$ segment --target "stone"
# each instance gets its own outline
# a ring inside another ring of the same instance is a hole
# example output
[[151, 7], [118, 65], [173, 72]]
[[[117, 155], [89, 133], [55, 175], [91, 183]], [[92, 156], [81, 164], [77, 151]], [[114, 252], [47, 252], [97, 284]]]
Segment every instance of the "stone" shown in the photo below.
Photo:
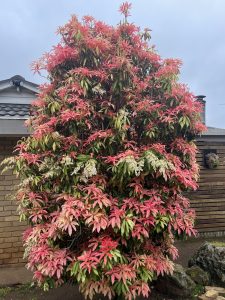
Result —
[[225, 287], [225, 243], [223, 243], [219, 244], [206, 242], [206, 243], [201, 246], [197, 251], [193, 257], [189, 260], [189, 267], [196, 265], [198, 266], [209, 274], [212, 285], [213, 284]]
[[205, 293], [206, 298], [211, 299], [209, 300], [213, 300], [217, 298], [218, 296], [218, 292], [214, 290], [210, 290]]
[[220, 294], [220, 292], [224, 293], [225, 292], [225, 288], [221, 287], [211, 286], [205, 286], [205, 290], [208, 291], [213, 289], [214, 290], [218, 291]]
[[208, 273], [206, 272], [198, 266], [195, 265], [191, 267], [187, 269], [186, 268], [186, 272], [191, 278], [195, 283], [203, 286], [208, 285], [210, 281]]
[[174, 269], [174, 271], [172, 275], [166, 275], [162, 277], [159, 277], [156, 284], [156, 289], [161, 293], [173, 297], [172, 299], [191, 299], [195, 293], [196, 286], [195, 282], [191, 279], [189, 275], [187, 275], [184, 268], [180, 265], [179, 264], [175, 264]]
[[213, 289], [214, 290], [218, 292], [219, 294], [220, 295], [225, 296], [225, 288], [213, 286], [205, 286], [205, 291], [208, 291]]
[[200, 300], [218, 300], [218, 292], [212, 289], [211, 289], [207, 291], [206, 292], [206, 293], [202, 295], [201, 295], [197, 298]]
[[203, 295], [198, 296], [198, 299], [201, 300], [208, 300], [210, 299], [206, 297], [204, 293]]

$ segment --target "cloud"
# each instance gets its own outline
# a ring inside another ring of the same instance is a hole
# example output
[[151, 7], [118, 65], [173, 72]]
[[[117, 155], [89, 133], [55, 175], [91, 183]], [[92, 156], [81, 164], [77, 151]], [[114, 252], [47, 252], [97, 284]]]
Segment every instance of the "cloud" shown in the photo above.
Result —
[[[224, 116], [225, 110], [225, 99], [225, 86], [224, 82], [225, 74], [225, 39], [224, 35], [225, 21], [224, 15], [225, 5], [224, 0], [132, 0], [133, 8], [131, 20], [142, 27], [149, 27], [153, 30], [152, 35], [152, 40], [162, 57], [174, 57], [182, 59], [183, 65], [181, 72], [181, 81], [187, 83], [192, 91], [196, 94], [203, 94], [207, 96], [207, 121], [210, 126], [225, 127], [225, 120]], [[121, 19], [117, 9], [122, 1], [92, 0], [10, 0], [1, 2], [0, 19], [0, 29], [1, 47], [0, 64], [1, 68], [0, 79], [4, 79], [16, 74], [20, 74], [30, 81], [41, 82], [43, 79], [32, 74], [29, 67], [31, 62], [39, 57], [45, 52], [50, 50], [52, 45], [56, 44], [60, 38], [55, 35], [57, 27], [64, 24], [70, 18], [70, 14], [85, 15], [91, 15], [108, 23], [115, 24]]]

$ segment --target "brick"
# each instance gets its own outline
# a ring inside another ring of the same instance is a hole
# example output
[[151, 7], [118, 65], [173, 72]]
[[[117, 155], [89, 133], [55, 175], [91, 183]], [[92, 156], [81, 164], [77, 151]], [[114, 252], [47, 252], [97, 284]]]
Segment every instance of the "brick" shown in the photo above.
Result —
[[11, 212], [9, 211], [0, 211], [0, 217], [5, 216], [11, 216]]
[[15, 221], [19, 220], [19, 217], [17, 216], [6, 216], [5, 219], [5, 221]]
[[[19, 237], [13, 237], [11, 236], [11, 232], [3, 232], [5, 233], [1, 233], [0, 237], [0, 241], [3, 242], [12, 242], [9, 240], [8, 239], [16, 238], [19, 239]], [[0, 244], [0, 249], [1, 247], [1, 242]]]
[[0, 222], [0, 228], [9, 227], [10, 226], [11, 228], [12, 223], [7, 221], [8, 222], [4, 221], [6, 222]]
[[12, 174], [10, 174], [4, 177], [8, 178], [6, 179], [9, 180], [15, 180], [16, 178], [16, 176]]
[[[22, 227], [16, 227], [12, 228], [12, 225], [11, 227], [1, 228], [0, 229], [0, 233], [2, 228], [3, 229], [2, 232], [6, 231], [8, 232], [12, 232], [13, 229], [13, 233], [14, 232], [16, 233], [17, 231], [19, 235], [22, 235], [24, 231], [26, 228], [27, 227], [23, 228], [24, 227], [20, 228]], [[16, 236], [14, 233], [13, 236]]]
[[23, 258], [23, 252], [19, 252], [17, 253], [12, 253], [12, 258]]
[[11, 200], [15, 198], [14, 196], [15, 192], [14, 191], [14, 187], [13, 182], [10, 184], [6, 184], [6, 180], [4, 183], [4, 187], [5, 195], [9, 200]]
[[[18, 242], [14, 242], [13, 245], [14, 246], [18, 247], [19, 246], [23, 245], [22, 241], [16, 241]], [[12, 243], [11, 242], [11, 244], [12, 244]]]
[[3, 264], [14, 264], [20, 261], [19, 260], [18, 258], [7, 258], [2, 260], [3, 262]]
[[[22, 261], [24, 262], [21, 262], [16, 263], [16, 267], [24, 267], [26, 265], [26, 261]], [[20, 259], [18, 260], [20, 261]]]
[[3, 249], [9, 248], [12, 247], [12, 243], [11, 243], [3, 242], [5, 243], [1, 243], [0, 248]]
[[12, 217], [13, 216], [17, 216], [18, 219], [16, 220], [19, 220], [19, 213], [17, 211], [13, 210], [11, 212]]
[[12, 204], [12, 202], [8, 200], [4, 200], [6, 201], [1, 201], [1, 206], [4, 206], [2, 207], [7, 206], [11, 206]]
[[4, 206], [4, 211], [12, 211], [16, 210], [18, 206], [16, 205], [10, 205], [8, 206]]
[[[18, 228], [13, 228], [12, 230], [11, 222], [6, 222], [4, 223], [9, 223], [11, 224], [5, 227], [0, 227], [0, 233], [6, 233], [10, 232], [11, 233], [13, 229], [14, 231]], [[1, 222], [0, 224], [1, 226]]]
[[14, 237], [21, 237], [22, 239], [23, 230], [19, 231], [15, 231], [10, 234]]
[[12, 232], [0, 232], [0, 238], [5, 237], [11, 237], [12, 236]]
[[22, 240], [18, 237], [5, 237], [4, 240], [6, 242], [14, 242], [12, 243], [17, 242]]
[[5, 259], [13, 257], [12, 256], [12, 254], [10, 253], [4, 253], [0, 254], [0, 259]]
[[17, 215], [17, 220], [19, 221], [13, 221], [13, 222], [12, 226], [16, 228], [17, 226], [18, 228], [18, 230], [22, 230], [27, 227], [27, 224], [25, 222], [21, 222], [20, 223], [19, 218]]
[[8, 184], [10, 185], [4, 185], [4, 191], [7, 191], [8, 193], [11, 192], [11, 194], [14, 190], [14, 188], [13, 184]]
[[11, 253], [15, 253], [20, 251], [20, 247], [9, 247], [11, 248], [7, 248], [7, 251]]
[[4, 172], [4, 176], [7, 176], [10, 175], [8, 176], [12, 175], [12, 170], [8, 170]]
[[8, 181], [8, 177], [10, 176], [6, 176], [6, 179], [4, 181], [4, 186], [8, 185], [12, 185], [13, 183], [13, 181], [9, 179]]

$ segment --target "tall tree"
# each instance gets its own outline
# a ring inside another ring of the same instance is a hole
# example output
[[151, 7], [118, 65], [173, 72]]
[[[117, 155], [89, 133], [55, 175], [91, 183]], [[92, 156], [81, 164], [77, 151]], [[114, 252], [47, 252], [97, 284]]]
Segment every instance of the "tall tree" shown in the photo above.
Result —
[[200, 106], [185, 85], [178, 83], [180, 61], [173, 59], [161, 59], [149, 42], [151, 32], [147, 29], [143, 31], [127, 20], [131, 5], [126, 2], [119, 8], [125, 19], [116, 26], [109, 26], [87, 15], [80, 22], [74, 15], [65, 26], [60, 27], [58, 31], [62, 38], [60, 43], [34, 65], [35, 71], [47, 70], [50, 82], [41, 86], [38, 98], [33, 105], [33, 115], [28, 122], [33, 131], [29, 137], [21, 140], [17, 147], [19, 154], [14, 158], [16, 172], [22, 180], [18, 196], [21, 220], [29, 220], [30, 228], [24, 233], [25, 255], [28, 260], [28, 268], [34, 271], [34, 278], [46, 289], [68, 281], [78, 283], [85, 296], [91, 298], [97, 293], [102, 293], [110, 299], [114, 296], [127, 299], [135, 299], [137, 295], [147, 296], [149, 292], [149, 283], [159, 275], [172, 272], [173, 266], [171, 259], [177, 257], [177, 250], [173, 244], [176, 236], [193, 234], [194, 213], [189, 207], [189, 200], [183, 196], [183, 192], [197, 187], [198, 168], [195, 157], [196, 147], [192, 139], [205, 128], [200, 121]]

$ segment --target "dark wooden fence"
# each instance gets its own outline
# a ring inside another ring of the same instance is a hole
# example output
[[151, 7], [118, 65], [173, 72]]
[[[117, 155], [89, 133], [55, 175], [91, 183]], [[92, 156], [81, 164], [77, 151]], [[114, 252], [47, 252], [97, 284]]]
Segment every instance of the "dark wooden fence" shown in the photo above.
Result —
[[[200, 166], [200, 174], [199, 187], [197, 191], [190, 193], [191, 205], [196, 211], [197, 218], [196, 219], [196, 226], [195, 226], [200, 234], [209, 235], [220, 235], [225, 234], [225, 138], [224, 141], [218, 142], [212, 140], [210, 141], [199, 141], [198, 146], [199, 152], [197, 156], [197, 160]], [[204, 157], [205, 154], [208, 150], [217, 152], [220, 160], [219, 166], [215, 169], [209, 169], [205, 166]]]

